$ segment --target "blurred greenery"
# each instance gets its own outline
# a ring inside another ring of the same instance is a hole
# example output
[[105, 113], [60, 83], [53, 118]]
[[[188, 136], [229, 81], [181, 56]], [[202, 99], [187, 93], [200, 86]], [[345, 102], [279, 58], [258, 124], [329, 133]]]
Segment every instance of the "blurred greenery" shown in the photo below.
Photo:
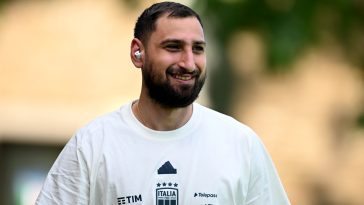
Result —
[[6, 3], [10, 2], [10, 0], [0, 0], [0, 9], [2, 9], [2, 8]]
[[141, 0], [120, 0], [120, 4], [121, 2], [122, 6], [125, 6], [130, 9], [136, 9], [141, 2]]
[[[266, 72], [273, 74], [290, 71], [291, 65], [308, 46], [326, 46], [330, 44], [337, 46], [341, 49], [351, 63], [364, 71], [364, 0], [358, 0], [209, 0], [205, 1], [195, 0], [192, 6], [199, 12], [204, 20], [205, 28], [214, 40], [216, 51], [226, 51], [229, 41], [234, 34], [244, 30], [254, 32], [263, 38], [266, 48]], [[237, 81], [226, 52], [220, 52], [216, 61], [210, 65], [211, 69], [210, 82], [210, 93], [212, 104], [217, 111], [231, 114], [230, 108]], [[120, 0], [121, 4], [132, 9], [137, 7], [141, 0]], [[0, 0], [0, 10], [8, 3], [15, 2], [10, 0]], [[363, 126], [364, 112], [358, 120], [358, 124]]]
[[[228, 42], [235, 33], [242, 31], [251, 31], [256, 33], [262, 37], [266, 47], [266, 72], [273, 74], [284, 72], [288, 72], [293, 67], [290, 66], [307, 47], [312, 46], [321, 46], [334, 45], [340, 48], [352, 64], [364, 70], [364, 1], [358, 0], [209, 0], [207, 1], [195, 1], [193, 6], [201, 15], [204, 20], [205, 26], [209, 33], [215, 41], [216, 47], [219, 51], [227, 50]], [[212, 103], [216, 109], [224, 113], [228, 113], [235, 87], [234, 74], [225, 52], [218, 53], [220, 60], [213, 65], [208, 65], [212, 68], [210, 90]]]
[[364, 112], [362, 112], [358, 118], [357, 123], [358, 121], [358, 125], [361, 127], [364, 127]]

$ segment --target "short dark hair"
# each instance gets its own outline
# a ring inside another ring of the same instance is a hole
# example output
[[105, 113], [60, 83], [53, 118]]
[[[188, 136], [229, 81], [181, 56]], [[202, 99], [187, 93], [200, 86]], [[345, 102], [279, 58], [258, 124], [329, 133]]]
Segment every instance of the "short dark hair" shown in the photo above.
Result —
[[161, 3], [156, 3], [151, 6], [143, 11], [143, 12], [139, 17], [136, 22], [134, 30], [134, 38], [138, 38], [140, 40], [146, 45], [147, 41], [148, 41], [151, 34], [156, 28], [156, 22], [163, 14], [168, 14], [168, 17], [177, 18], [196, 17], [203, 28], [201, 19], [199, 15], [193, 10], [187, 6], [179, 3], [171, 2], [159, 2]]

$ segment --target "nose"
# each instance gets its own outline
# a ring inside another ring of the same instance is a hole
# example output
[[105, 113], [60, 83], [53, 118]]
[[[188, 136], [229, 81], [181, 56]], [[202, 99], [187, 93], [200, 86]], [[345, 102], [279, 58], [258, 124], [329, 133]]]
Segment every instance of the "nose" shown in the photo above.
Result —
[[179, 64], [179, 66], [185, 69], [189, 72], [191, 72], [195, 70], [196, 68], [194, 52], [193, 54], [192, 49], [186, 49], [185, 51], [181, 53], [181, 58]]

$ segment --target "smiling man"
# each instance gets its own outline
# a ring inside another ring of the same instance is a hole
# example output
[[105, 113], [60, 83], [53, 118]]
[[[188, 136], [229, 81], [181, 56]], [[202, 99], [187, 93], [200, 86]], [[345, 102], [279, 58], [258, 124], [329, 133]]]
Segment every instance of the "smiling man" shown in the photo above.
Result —
[[153, 5], [145, 10], [137, 20], [134, 32], [134, 38], [131, 42], [130, 56], [133, 64], [142, 71], [142, 85], [140, 97], [117, 110], [93, 121], [76, 133], [67, 144], [57, 159], [50, 171], [36, 204], [87, 204], [98, 205], [102, 204], [169, 205], [284, 205], [290, 204], [270, 157], [257, 135], [248, 127], [232, 118], [202, 106], [194, 102], [203, 86], [206, 76], [206, 58], [205, 49], [206, 45], [202, 23], [198, 14], [188, 7], [174, 2], [161, 2]]
[[[135, 37], [132, 41], [131, 46], [131, 59], [136, 67], [141, 68], [143, 79], [141, 94], [139, 100], [133, 105], [133, 110], [139, 120], [147, 127], [157, 130], [170, 130], [179, 128], [186, 123], [192, 114], [192, 104], [197, 97], [204, 83], [206, 76], [206, 61], [204, 33], [199, 19], [195, 16], [187, 16], [183, 18], [177, 16], [173, 13], [168, 13], [162, 10], [154, 15], [160, 15], [154, 26], [150, 31], [145, 28], [143, 24], [149, 23], [147, 18], [148, 12], [144, 12], [136, 24], [135, 31]], [[179, 12], [187, 12], [180, 9]], [[141, 54], [137, 57], [135, 53]]]

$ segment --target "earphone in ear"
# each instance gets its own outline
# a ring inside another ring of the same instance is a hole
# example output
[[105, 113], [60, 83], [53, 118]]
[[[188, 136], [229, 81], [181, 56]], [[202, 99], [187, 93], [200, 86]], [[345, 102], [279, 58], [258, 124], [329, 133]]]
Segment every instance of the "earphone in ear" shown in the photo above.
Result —
[[142, 55], [140, 51], [138, 49], [134, 54], [137, 59], [141, 59], [141, 55]]

